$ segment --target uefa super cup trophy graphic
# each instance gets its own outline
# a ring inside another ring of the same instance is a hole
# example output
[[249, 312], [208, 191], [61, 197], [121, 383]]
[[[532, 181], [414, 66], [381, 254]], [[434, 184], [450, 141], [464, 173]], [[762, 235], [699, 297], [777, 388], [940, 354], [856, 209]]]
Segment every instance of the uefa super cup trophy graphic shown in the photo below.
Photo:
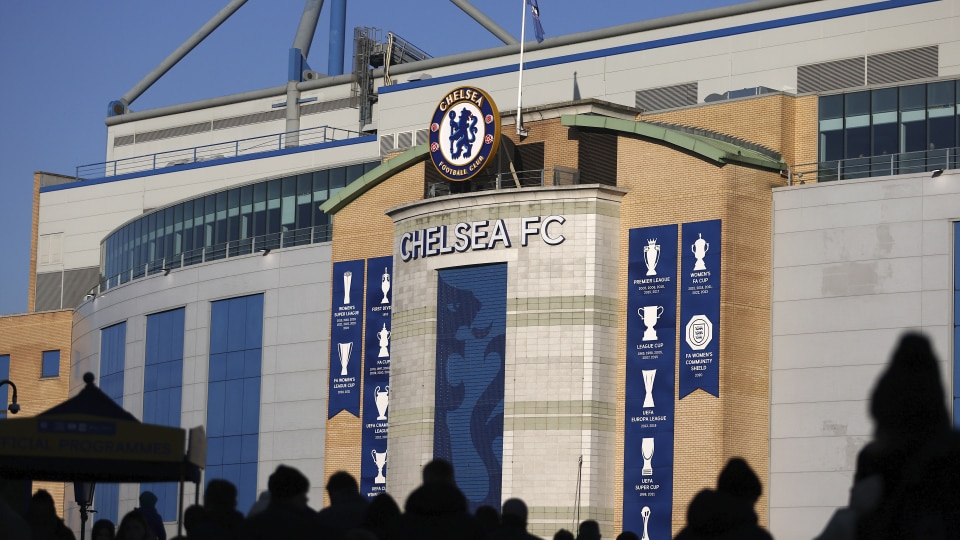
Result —
[[648, 533], [648, 524], [651, 513], [651, 509], [647, 506], [644, 506], [641, 511], [641, 515], [643, 520], [643, 534], [641, 540], [651, 540]]
[[380, 386], [376, 386], [374, 393], [375, 398], [375, 402], [378, 412], [377, 420], [384, 421], [388, 419], [386, 415], [389, 402], [389, 386], [384, 386], [384, 390], [380, 392]]
[[378, 355], [379, 358], [384, 358], [389, 357], [389, 339], [391, 332], [387, 328], [385, 322], [382, 329], [376, 334], [379, 341], [379, 347], [380, 347]]
[[339, 357], [341, 365], [341, 369], [340, 376], [347, 376], [347, 369], [352, 351], [353, 346], [353, 342], [347, 342], [345, 343], [338, 343], [338, 347]]
[[389, 304], [388, 296], [388, 292], [391, 287], [391, 278], [388, 269], [386, 267], [381, 280], [381, 289], [383, 293], [383, 297], [380, 304]]
[[700, 233], [698, 238], [691, 246], [692, 251], [696, 258], [694, 269], [694, 271], [702, 270], [706, 270], [706, 268], [703, 259], [710, 247], [709, 243], [702, 238], [702, 233]]
[[641, 451], [643, 459], [642, 476], [653, 476], [652, 457], [654, 453], [654, 438], [642, 438]]
[[343, 305], [350, 305], [350, 291], [352, 280], [352, 271], [345, 271], [343, 275], [344, 295], [343, 301]]
[[645, 396], [642, 407], [646, 408], [651, 408], [655, 407], [652, 392], [652, 391], [657, 369], [651, 370], [642, 370], [642, 374], [645, 391]]
[[664, 306], [646, 306], [639, 308], [638, 312], [641, 317], [646, 329], [643, 334], [642, 341], [653, 341], [658, 340], [658, 336], [654, 327], [664, 311]]
[[378, 468], [378, 473], [374, 480], [375, 484], [385, 484], [386, 479], [383, 473], [383, 469], [387, 462], [387, 450], [381, 453], [376, 451], [377, 450], [372, 450], [372, 456], [374, 461]]
[[644, 259], [647, 269], [646, 275], [651, 276], [657, 274], [655, 269], [660, 257], [661, 249], [656, 239], [648, 239], [648, 245], [643, 247]]

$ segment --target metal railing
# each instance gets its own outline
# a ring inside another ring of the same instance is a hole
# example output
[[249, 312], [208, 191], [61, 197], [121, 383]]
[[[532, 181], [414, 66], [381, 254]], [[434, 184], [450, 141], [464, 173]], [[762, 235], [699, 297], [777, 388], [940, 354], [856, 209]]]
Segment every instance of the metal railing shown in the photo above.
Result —
[[796, 165], [790, 168], [789, 177], [789, 185], [813, 182], [823, 182], [934, 171], [960, 168], [960, 147], [949, 148], [852, 158]]
[[167, 274], [176, 269], [218, 260], [257, 253], [267, 254], [271, 251], [277, 249], [330, 241], [332, 237], [332, 225], [323, 225], [313, 227], [269, 234], [212, 245], [182, 252], [174, 255], [153, 260], [124, 270], [108, 277], [103, 277], [98, 285], [87, 292], [87, 297], [93, 297], [119, 285], [145, 277], [160, 274]]
[[[543, 169], [500, 173], [479, 179], [473, 179], [472, 188], [473, 192], [509, 189], [517, 189], [537, 187], [542, 187], [546, 185], [574, 185], [580, 183], [580, 175], [578, 170], [570, 168], [557, 166], [552, 171]], [[450, 188], [456, 189], [460, 185], [450, 182], [428, 183], [426, 197], [430, 198], [457, 193]], [[552, 176], [548, 175], [552, 172]]]
[[158, 153], [78, 166], [75, 175], [77, 181], [95, 179], [180, 166], [207, 161], [231, 158], [240, 156], [348, 139], [362, 136], [360, 132], [328, 126], [321, 126], [297, 131], [280, 133]]

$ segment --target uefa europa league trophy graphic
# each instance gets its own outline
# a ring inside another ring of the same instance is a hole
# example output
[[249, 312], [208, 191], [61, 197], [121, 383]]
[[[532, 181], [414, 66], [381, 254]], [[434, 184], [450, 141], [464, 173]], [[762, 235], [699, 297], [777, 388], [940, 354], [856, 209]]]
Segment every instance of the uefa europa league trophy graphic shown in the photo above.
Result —
[[657, 369], [651, 370], [642, 370], [642, 374], [645, 391], [645, 396], [642, 407], [646, 408], [651, 408], [655, 407], [652, 392], [652, 391]]
[[664, 306], [645, 306], [638, 309], [638, 312], [641, 317], [646, 329], [643, 334], [642, 341], [653, 341], [658, 340], [658, 336], [654, 328], [657, 322], [664, 312]]
[[660, 257], [661, 247], [656, 243], [657, 239], [648, 239], [648, 245], [643, 247], [644, 259], [647, 269], [646, 275], [651, 276], [657, 274], [655, 269]]
[[653, 476], [652, 457], [654, 453], [654, 438], [642, 438], [641, 451], [643, 459], [642, 476]]
[[702, 238], [702, 233], [700, 233], [698, 239], [691, 245], [692, 251], [696, 258], [696, 262], [693, 271], [706, 270], [703, 260], [710, 246], [709, 243]]
[[381, 289], [383, 293], [383, 297], [380, 304], [389, 304], [388, 296], [388, 292], [391, 287], [391, 278], [389, 272], [386, 267], [381, 280]]
[[641, 511], [641, 515], [643, 520], [643, 534], [641, 540], [651, 540], [648, 533], [648, 524], [651, 513], [651, 509], [647, 506], [644, 506]]
[[378, 355], [379, 358], [384, 358], [389, 357], [389, 339], [391, 332], [387, 328], [385, 322], [382, 329], [376, 334], [379, 341], [379, 347], [380, 347]]
[[385, 484], [386, 480], [383, 471], [384, 467], [387, 462], [387, 450], [381, 453], [376, 451], [377, 450], [372, 450], [372, 456], [374, 461], [378, 468], [378, 473], [374, 480], [375, 484]]
[[384, 390], [380, 392], [380, 386], [376, 386], [374, 393], [376, 406], [378, 411], [378, 415], [377, 419], [382, 421], [387, 420], [386, 412], [387, 412], [389, 400], [389, 386], [384, 386]]
[[347, 342], [345, 343], [338, 343], [338, 347], [339, 357], [341, 365], [341, 369], [340, 376], [347, 376], [347, 369], [352, 351], [353, 346], [353, 342]]
[[343, 305], [350, 305], [350, 291], [352, 280], [352, 271], [345, 271], [343, 275], [344, 294]]

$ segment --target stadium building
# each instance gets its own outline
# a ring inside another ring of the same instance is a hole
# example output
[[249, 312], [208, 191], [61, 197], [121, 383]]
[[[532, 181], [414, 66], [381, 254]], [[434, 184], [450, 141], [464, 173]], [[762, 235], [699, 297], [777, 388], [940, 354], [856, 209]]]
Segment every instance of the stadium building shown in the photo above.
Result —
[[[105, 392], [146, 423], [205, 428], [208, 439], [206, 478], [228, 478], [239, 487], [241, 508], [251, 505], [278, 463], [299, 467], [312, 481], [311, 500], [320, 505], [325, 477], [340, 469], [354, 473], [368, 497], [385, 490], [401, 503], [420, 482], [420, 467], [435, 456], [450, 459], [472, 508], [519, 497], [528, 503], [530, 532], [543, 536], [593, 518], [611, 538], [625, 528], [660, 540], [682, 528], [688, 503], [733, 455], [745, 457], [765, 483], [759, 518], [778, 539], [814, 537], [847, 498], [858, 451], [872, 436], [867, 397], [898, 336], [906, 329], [922, 329], [934, 341], [950, 396], [958, 396], [954, 377], [956, 223], [960, 220], [960, 0], [763, 0], [524, 44], [522, 109], [517, 104], [520, 44], [434, 59], [396, 36], [359, 28], [354, 35], [354, 73], [322, 75], [303, 63], [308, 49], [293, 47], [286, 86], [145, 111], [130, 111], [137, 91], [110, 104], [106, 161], [66, 176], [39, 174], [36, 181], [31, 312], [73, 309], [71, 341], [60, 346], [74, 393], [89, 370]], [[98, 485], [97, 516], [116, 518], [135, 506], [141, 489], [155, 491], [172, 531], [177, 511], [176, 485]]]

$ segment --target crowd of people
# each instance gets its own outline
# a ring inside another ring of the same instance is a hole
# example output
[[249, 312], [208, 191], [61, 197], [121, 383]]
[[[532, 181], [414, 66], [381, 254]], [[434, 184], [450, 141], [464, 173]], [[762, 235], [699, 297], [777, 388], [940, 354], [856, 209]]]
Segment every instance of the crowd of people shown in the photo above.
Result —
[[[927, 337], [909, 333], [901, 339], [889, 365], [877, 383], [870, 398], [870, 412], [875, 424], [875, 438], [859, 453], [849, 506], [836, 511], [816, 540], [864, 540], [868, 539], [929, 540], [960, 539], [960, 434], [952, 430], [938, 364]], [[267, 489], [245, 516], [237, 508], [237, 487], [225, 480], [211, 480], [205, 489], [203, 504], [186, 508], [182, 522], [186, 535], [178, 538], [197, 540], [538, 540], [527, 531], [528, 506], [519, 498], [506, 499], [501, 508], [481, 507], [470, 513], [466, 498], [457, 486], [451, 463], [437, 458], [422, 469], [422, 484], [408, 496], [402, 509], [387, 492], [367, 501], [353, 476], [343, 471], [333, 474], [325, 485], [331, 504], [317, 512], [308, 505], [309, 479], [296, 469], [282, 464], [270, 475]], [[697, 492], [687, 508], [686, 524], [674, 540], [736, 539], [743, 540], [772, 540], [770, 533], [761, 527], [754, 507], [762, 494], [762, 482], [744, 459], [731, 458], [717, 477], [716, 488]], [[35, 494], [27, 516], [21, 523], [4, 519], [0, 539], [75, 540], [74, 535], [57, 515], [52, 496], [42, 489]], [[146, 491], [140, 496], [140, 507], [126, 514], [117, 527], [106, 519], [93, 523], [92, 540], [167, 540], [163, 524], [155, 508], [157, 497]], [[601, 540], [601, 528], [595, 520], [580, 522], [576, 532], [560, 529], [552, 540]], [[622, 531], [616, 540], [641, 540], [636, 532]]]

